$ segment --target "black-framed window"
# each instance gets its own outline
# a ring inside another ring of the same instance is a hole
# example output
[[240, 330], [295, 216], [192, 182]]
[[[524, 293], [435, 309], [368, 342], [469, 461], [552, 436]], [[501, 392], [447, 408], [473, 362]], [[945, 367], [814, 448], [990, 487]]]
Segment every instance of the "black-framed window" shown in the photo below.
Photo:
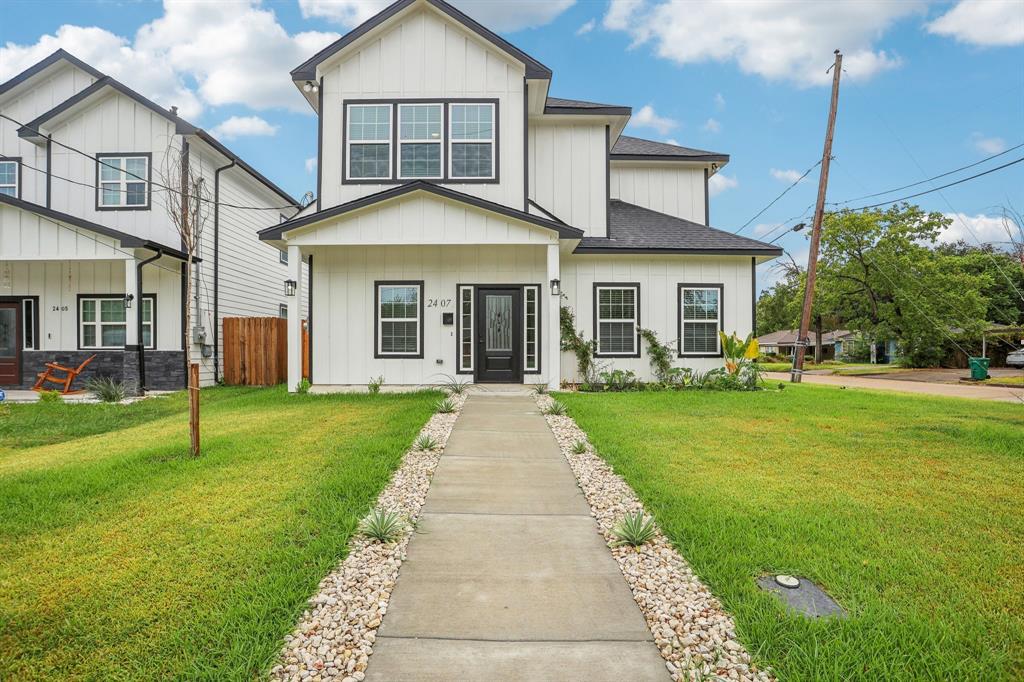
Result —
[[724, 286], [720, 284], [680, 284], [678, 288], [679, 341], [677, 354], [681, 357], [720, 357], [722, 353], [719, 333], [723, 325], [723, 302]]
[[288, 319], [288, 306], [285, 304], [279, 304], [279, 317], [283, 319]]
[[9, 196], [17, 198], [21, 198], [21, 161], [20, 157], [6, 157], [0, 160], [0, 193]]
[[640, 299], [640, 285], [636, 283], [594, 283], [594, 335], [597, 342], [596, 355], [603, 357], [639, 357]]
[[[127, 335], [127, 312], [124, 305], [124, 295], [79, 295], [78, 300], [78, 330], [79, 348], [84, 349], [124, 349]], [[156, 294], [145, 294], [140, 304], [140, 309], [142, 337], [139, 341], [145, 349], [156, 349]]]
[[375, 357], [416, 358], [423, 358], [423, 281], [389, 281], [375, 283]]
[[499, 182], [499, 107], [497, 98], [439, 99], [347, 100], [343, 101], [343, 184], [389, 184], [421, 179], [460, 184], [483, 184]]
[[96, 174], [97, 210], [150, 210], [151, 169], [151, 153], [97, 153]]

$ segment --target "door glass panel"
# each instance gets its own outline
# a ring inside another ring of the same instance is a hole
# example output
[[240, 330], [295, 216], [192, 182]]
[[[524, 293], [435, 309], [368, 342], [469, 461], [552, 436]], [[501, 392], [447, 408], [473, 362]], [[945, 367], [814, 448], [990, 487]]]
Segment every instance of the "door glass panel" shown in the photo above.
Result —
[[486, 300], [486, 351], [512, 352], [512, 295], [487, 295]]
[[10, 308], [0, 309], [0, 357], [11, 358], [16, 356], [18, 340], [16, 327], [17, 317], [17, 310]]

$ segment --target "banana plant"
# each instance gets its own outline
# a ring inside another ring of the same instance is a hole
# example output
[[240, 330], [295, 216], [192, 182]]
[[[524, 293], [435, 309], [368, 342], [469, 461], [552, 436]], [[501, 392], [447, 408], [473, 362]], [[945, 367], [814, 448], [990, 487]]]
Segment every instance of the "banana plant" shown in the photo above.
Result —
[[727, 335], [723, 332], [719, 332], [726, 368], [730, 374], [737, 374], [743, 361], [757, 358], [758, 345], [752, 332], [743, 340], [736, 334]]

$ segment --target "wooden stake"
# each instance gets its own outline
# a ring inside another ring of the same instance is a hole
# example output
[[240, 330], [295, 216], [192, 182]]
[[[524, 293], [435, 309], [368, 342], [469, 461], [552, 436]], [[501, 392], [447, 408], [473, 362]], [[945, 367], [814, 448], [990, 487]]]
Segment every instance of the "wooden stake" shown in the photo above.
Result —
[[791, 378], [792, 383], [800, 383], [803, 374], [804, 358], [808, 342], [808, 334], [813, 303], [818, 255], [828, 179], [838, 99], [842, 60], [842, 55], [839, 50], [835, 50], [835, 57], [830, 108], [823, 153], [808, 261], [807, 274], [800, 328]]
[[198, 457], [200, 453], [199, 410], [199, 363], [193, 363], [190, 365], [189, 378], [189, 390], [190, 412], [189, 424], [190, 428], [191, 452], [194, 457]]

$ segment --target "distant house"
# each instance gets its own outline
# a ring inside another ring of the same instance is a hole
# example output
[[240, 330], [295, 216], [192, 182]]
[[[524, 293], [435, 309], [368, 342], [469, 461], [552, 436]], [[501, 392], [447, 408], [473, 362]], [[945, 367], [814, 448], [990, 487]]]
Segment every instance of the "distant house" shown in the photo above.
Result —
[[[863, 359], [871, 362], [884, 364], [894, 361], [898, 356], [898, 348], [896, 340], [888, 340], [872, 343], [866, 339], [862, 333], [843, 329], [822, 333], [822, 359], [861, 359], [863, 358], [851, 358], [860, 350], [867, 355]], [[777, 331], [758, 337], [759, 353], [763, 355], [776, 355], [788, 357], [794, 357], [799, 330], [792, 329]], [[810, 353], [816, 344], [816, 333], [810, 330], [808, 334]], [[858, 345], [862, 345], [863, 349], [858, 349]]]

